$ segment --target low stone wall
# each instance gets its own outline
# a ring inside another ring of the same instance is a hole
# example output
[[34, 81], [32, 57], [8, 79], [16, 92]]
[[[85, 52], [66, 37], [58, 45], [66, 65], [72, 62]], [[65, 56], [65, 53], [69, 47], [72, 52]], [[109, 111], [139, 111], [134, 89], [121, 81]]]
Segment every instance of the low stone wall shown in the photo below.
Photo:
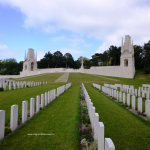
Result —
[[42, 72], [45, 71], [65, 71], [65, 68], [45, 68], [43, 69], [38, 69], [36, 70]]
[[99, 67], [100, 66], [96, 67], [92, 67], [89, 69], [85, 69], [81, 70], [82, 73], [93, 74], [101, 75], [110, 76], [118, 77], [127, 78], [134, 78], [134, 73], [133, 69], [129, 67], [113, 66], [103, 66]]

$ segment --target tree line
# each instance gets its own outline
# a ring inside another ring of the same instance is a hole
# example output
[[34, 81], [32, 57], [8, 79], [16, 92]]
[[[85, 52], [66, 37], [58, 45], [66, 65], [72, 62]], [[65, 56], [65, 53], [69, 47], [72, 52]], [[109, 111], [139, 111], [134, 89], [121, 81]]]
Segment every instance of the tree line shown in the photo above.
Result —
[[[39, 68], [70, 68], [79, 69], [81, 66], [81, 56], [76, 60], [74, 60], [73, 56], [69, 53], [64, 54], [64, 55], [59, 51], [54, 52], [53, 54], [49, 51], [48, 51], [41, 60], [37, 62], [38, 69]], [[90, 57], [92, 58], [90, 59], [83, 57], [84, 64], [84, 68], [87, 69], [88, 69], [92, 66], [118, 66], [120, 65], [121, 47], [116, 47], [118, 46], [111, 45], [108, 50], [106, 50], [102, 53], [96, 53]], [[134, 51], [135, 65], [135, 69], [145, 71], [145, 73], [150, 73], [150, 41], [147, 42], [149, 43], [145, 43], [144, 46], [136, 45], [134, 45]], [[0, 74], [11, 74], [9, 75], [15, 74], [19, 74], [21, 70], [22, 72], [23, 66], [23, 61], [17, 63], [15, 59], [8, 59], [4, 60], [0, 60]]]
[[23, 61], [20, 61], [18, 64], [16, 60], [17, 59], [11, 58], [9, 59], [0, 60], [0, 75], [19, 75], [20, 74], [20, 70], [21, 72], [23, 68]]

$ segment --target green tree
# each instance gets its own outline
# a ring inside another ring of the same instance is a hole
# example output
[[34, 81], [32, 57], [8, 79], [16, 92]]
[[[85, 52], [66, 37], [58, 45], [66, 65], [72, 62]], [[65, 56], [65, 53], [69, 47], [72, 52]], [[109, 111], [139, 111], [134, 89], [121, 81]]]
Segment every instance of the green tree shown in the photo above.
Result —
[[13, 62], [9, 61], [11, 62], [6, 62], [3, 67], [3, 68], [7, 68], [7, 74], [11, 75], [16, 74], [18, 73], [16, 71], [18, 64], [17, 62]]
[[49, 69], [50, 67], [50, 62], [52, 61], [53, 57], [53, 55], [49, 52], [45, 54], [44, 57], [46, 60], [48, 65], [47, 66]]
[[41, 60], [37, 62], [37, 68], [41, 69], [42, 68], [46, 68], [47, 66], [47, 62], [46, 58], [45, 58], [41, 59]]
[[144, 58], [143, 57], [144, 64], [144, 68], [142, 69], [149, 69], [150, 67], [150, 41], [147, 42], [149, 43], [145, 43], [143, 48], [143, 52]]
[[79, 60], [75, 60], [77, 61], [74, 61], [74, 67], [73, 68], [75, 69], [79, 69], [81, 66], [81, 62]]
[[118, 56], [120, 58], [121, 53], [119, 49], [115, 46], [112, 45], [112, 47], [111, 45], [108, 51], [109, 58], [111, 59], [111, 65], [115, 65], [114, 66], [117, 64]]
[[63, 58], [63, 54], [59, 51], [55, 51], [57, 52], [54, 52], [53, 57], [55, 65], [55, 68], [57, 68], [57, 66], [62, 67]]
[[74, 61], [72, 55], [70, 53], [66, 53], [64, 56], [65, 67], [68, 68], [68, 66], [71, 67], [69, 66], [73, 66]]
[[134, 53], [135, 65], [135, 69], [140, 70], [144, 69], [143, 68], [144, 64], [143, 60], [144, 56], [143, 53], [144, 55], [143, 51], [143, 47], [142, 47], [138, 45], [134, 45]]

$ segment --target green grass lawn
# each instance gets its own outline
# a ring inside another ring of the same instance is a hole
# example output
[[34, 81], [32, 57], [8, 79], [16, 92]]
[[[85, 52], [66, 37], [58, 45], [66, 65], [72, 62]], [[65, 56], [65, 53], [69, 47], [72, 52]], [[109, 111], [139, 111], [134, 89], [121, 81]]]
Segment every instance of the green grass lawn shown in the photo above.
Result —
[[105, 129], [105, 137], [110, 138], [111, 138], [114, 143], [115, 147], [116, 150], [148, 150], [150, 149], [149, 144], [150, 146], [150, 123], [147, 122], [132, 113], [126, 109], [122, 106], [112, 100], [101, 93], [90, 85], [89, 84], [85, 84], [85, 88], [86, 88], [89, 95], [97, 113], [99, 114], [99, 121], [104, 123]]
[[52, 83], [53, 82], [63, 74], [64, 73], [49, 73], [47, 74], [42, 74], [31, 76], [24, 77], [20, 78], [13, 79], [13, 80], [20, 81], [29, 81], [38, 82], [42, 82], [43, 85], [43, 81], [46, 82], [47, 80], [47, 83]]
[[[79, 90], [80, 88], [78, 84], [74, 85], [64, 93], [57, 98], [55, 100], [42, 110], [30, 120], [8, 138], [0, 144], [0, 149], [2, 150], [31, 149], [42, 150], [40, 149], [46, 150], [44, 149], [57, 150], [75, 150], [79, 149], [79, 142], [80, 138], [78, 134], [77, 128], [77, 124], [80, 120], [79, 94]], [[50, 134], [55, 134], [53, 135], [26, 135], [29, 134], [39, 134], [41, 133]]]
[[60, 86], [64, 84], [48, 84], [46, 85], [38, 86], [34, 87], [19, 89], [1, 92], [0, 93], [0, 110], [5, 110], [5, 122], [6, 124], [10, 123], [10, 110], [12, 105], [17, 104], [18, 106], [19, 113], [22, 113], [22, 101], [28, 101], [28, 111], [30, 108], [30, 98], [36, 98], [37, 95], [45, 94], [44, 93], [49, 91], [53, 89], [55, 89]]
[[[111, 138], [113, 141], [117, 150], [145, 150], [149, 149], [150, 141], [150, 124], [127, 110], [122, 106], [102, 94], [97, 90], [92, 87], [93, 82], [94, 83], [102, 85], [105, 83], [110, 84], [125, 84], [134, 85], [136, 89], [143, 84], [150, 84], [150, 80], [143, 80], [143, 78], [140, 78], [141, 75], [137, 73], [138, 78], [132, 79], [119, 78], [115, 77], [101, 76], [96, 76], [87, 74], [79, 73], [69, 73], [68, 83], [72, 82], [72, 87], [69, 89], [30, 120], [8, 138], [0, 144], [0, 149], [53, 149], [70, 149], [68, 150], [75, 149], [75, 150], [79, 149], [79, 143], [80, 138], [77, 132], [77, 123], [80, 119], [79, 118], [80, 112], [78, 102], [79, 104], [79, 87], [83, 82], [96, 108], [96, 112], [99, 113], [99, 121], [103, 122], [105, 126], [105, 137]], [[0, 110], [6, 110], [6, 120], [9, 120], [10, 114], [10, 109], [11, 105], [15, 104], [19, 104], [19, 111], [21, 111], [22, 101], [25, 100], [29, 101], [31, 97], [36, 97], [36, 96], [67, 83], [53, 83], [57, 78], [63, 74], [61, 73], [54, 73], [52, 74], [46, 74], [32, 77], [21, 80], [24, 81], [48, 81], [50, 84], [42, 86], [34, 87], [23, 89], [1, 92], [0, 93]], [[50, 133], [56, 135], [46, 136], [29, 136], [30, 133]], [[119, 81], [109, 80], [114, 79]], [[107, 78], [100, 78], [105, 77]]]

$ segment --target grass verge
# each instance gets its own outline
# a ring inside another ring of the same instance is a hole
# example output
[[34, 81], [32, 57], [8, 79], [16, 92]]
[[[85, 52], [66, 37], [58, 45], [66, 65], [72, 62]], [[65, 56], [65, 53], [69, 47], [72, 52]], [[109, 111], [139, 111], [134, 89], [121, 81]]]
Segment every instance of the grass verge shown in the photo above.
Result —
[[[15, 132], [9, 137], [7, 139], [0, 143], [0, 149], [3, 150], [27, 149], [46, 150], [44, 149], [57, 150], [75, 150], [79, 149], [79, 145], [80, 137], [78, 133], [77, 124], [80, 120], [80, 116], [79, 95], [79, 85], [73, 85], [73, 86], [51, 103], [30, 120], [19, 129]], [[41, 133], [50, 134], [55, 134], [53, 135], [27, 135], [30, 134], [39, 134]]]
[[116, 150], [149, 150], [150, 138], [150, 124], [127, 110], [122, 106], [112, 100], [93, 88], [90, 84], [85, 84], [86, 89], [89, 94], [97, 113], [99, 114], [99, 121], [104, 123], [105, 129], [105, 137], [107, 137], [111, 138], [114, 143], [115, 147]]

